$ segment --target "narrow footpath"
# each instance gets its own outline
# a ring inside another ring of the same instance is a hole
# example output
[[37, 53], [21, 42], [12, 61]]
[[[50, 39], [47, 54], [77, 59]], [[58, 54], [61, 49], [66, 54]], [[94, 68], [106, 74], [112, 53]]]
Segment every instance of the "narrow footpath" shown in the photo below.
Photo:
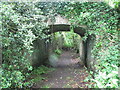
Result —
[[57, 64], [58, 64], [56, 68], [56, 70], [44, 75], [44, 76], [48, 78], [40, 82], [37, 82], [34, 86], [34, 88], [87, 88], [87, 84], [90, 84], [90, 82], [84, 82], [84, 80], [88, 75], [84, 66], [77, 55], [74, 53], [70, 51], [64, 51], [63, 54], [62, 53], [59, 59]]

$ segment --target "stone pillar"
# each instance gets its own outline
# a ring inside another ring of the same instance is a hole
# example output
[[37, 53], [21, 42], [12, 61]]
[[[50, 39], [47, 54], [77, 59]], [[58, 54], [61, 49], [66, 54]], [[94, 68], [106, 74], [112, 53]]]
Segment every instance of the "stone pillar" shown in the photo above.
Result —
[[86, 46], [85, 44], [86, 48], [85, 47], [86, 51], [86, 55], [85, 58], [86, 56], [85, 60], [86, 58], [86, 63], [87, 67], [89, 70], [93, 70], [95, 61], [93, 57], [92, 56], [92, 52], [91, 52], [94, 46], [95, 40], [95, 35], [89, 35], [86, 42]]
[[93, 54], [91, 52], [93, 48], [95, 40], [95, 35], [89, 35], [86, 41], [81, 41], [80, 44], [79, 52], [80, 54], [80, 58], [83, 62], [86, 67], [90, 70], [93, 70], [94, 66], [93, 68], [94, 65], [94, 61], [95, 63], [94, 57], [93, 59], [91, 55]]
[[48, 59], [48, 54], [49, 54], [48, 50], [48, 46], [50, 45], [46, 44], [45, 40], [46, 42], [46, 39], [38, 39], [34, 41], [34, 43], [33, 48], [34, 46], [33, 50], [33, 54], [31, 58], [32, 58], [32, 62], [31, 60], [32, 65], [36, 67], [42, 65], [46, 63]]
[[84, 64], [87, 68], [86, 63], [85, 55], [86, 56], [85, 52], [86, 50], [85, 51], [86, 47], [85, 45], [86, 45], [84, 41], [80, 40], [80, 45], [79, 49], [80, 59]]

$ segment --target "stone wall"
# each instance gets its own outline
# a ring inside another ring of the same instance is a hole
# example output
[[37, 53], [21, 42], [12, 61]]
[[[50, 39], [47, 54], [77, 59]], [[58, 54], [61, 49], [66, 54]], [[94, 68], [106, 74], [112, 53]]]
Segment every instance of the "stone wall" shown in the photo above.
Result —
[[[47, 44], [45, 42], [46, 40], [45, 39], [43, 40], [38, 39], [35, 41], [34, 42], [34, 52], [32, 56], [32, 60], [31, 62], [33, 66], [39, 66], [47, 62], [48, 64], [49, 62], [49, 57], [51, 52], [49, 50], [51, 49], [52, 51], [58, 48], [57, 47], [57, 46], [59, 47], [62, 45], [62, 38], [61, 39], [60, 37], [58, 41], [54, 41], [54, 43], [50, 44], [51, 43]], [[89, 35], [86, 41], [82, 41], [82, 39], [81, 40], [80, 38], [79, 44], [79, 48], [80, 58], [83, 62], [85, 66], [89, 69], [93, 69], [94, 67], [93, 68], [95, 60], [92, 58], [91, 53], [92, 49], [94, 45], [95, 40], [95, 36], [93, 35]], [[49, 33], [49, 34], [61, 31], [70, 31], [70, 26], [68, 25], [63, 25], [59, 24], [61, 25], [54, 25], [52, 31], [53, 29], [53, 31]], [[84, 35], [86, 30], [81, 28], [78, 28], [78, 27], [74, 29], [74, 32], [80, 35], [81, 37], [82, 38]], [[61, 44], [60, 46], [58, 46], [59, 44]], [[61, 43], [59, 43], [60, 41]], [[51, 48], [52, 46], [52, 50]]]
[[[43, 39], [43, 40], [38, 39], [35, 41], [34, 42], [34, 47], [33, 51], [34, 50], [31, 60], [31, 64], [36, 67], [42, 65], [46, 63], [49, 63], [49, 60], [52, 58], [50, 57], [54, 55], [51, 54], [54, 54], [53, 50], [57, 49], [57, 44], [61, 43], [62, 46], [62, 38], [59, 38], [59, 40], [54, 42], [54, 43], [51, 44], [49, 43], [44, 42], [47, 40]], [[95, 69], [94, 68], [94, 66], [93, 68], [95, 60], [92, 58], [91, 53], [92, 50], [94, 45], [95, 40], [95, 36], [93, 35], [90, 36], [89, 35], [86, 41], [82, 41], [82, 39], [80, 39], [79, 44], [79, 52], [80, 58], [83, 62], [86, 67], [91, 70]], [[61, 47], [60, 45], [59, 47]]]
[[34, 51], [32, 57], [31, 61], [32, 59], [31, 63], [32, 65], [36, 67], [46, 63], [48, 59], [48, 55], [49, 53], [48, 49], [49, 47], [49, 43], [46, 43], [46, 39], [40, 40], [42, 39], [38, 39], [34, 41], [34, 43], [33, 48], [34, 46], [33, 51]]
[[87, 44], [86, 42], [87, 52], [86, 50], [87, 54], [86, 58], [87, 68], [94, 71], [94, 68], [95, 60], [92, 56], [92, 50], [94, 46], [95, 40], [95, 36], [94, 35], [90, 35], [89, 37], [88, 35]]
[[94, 66], [95, 62], [94, 58], [92, 56], [92, 50], [94, 46], [95, 40], [95, 36], [94, 35], [90, 35], [90, 37], [89, 35], [86, 41], [82, 41], [81, 39], [79, 50], [80, 56], [80, 58], [83, 62], [86, 67], [90, 70], [94, 70]]
[[86, 63], [85, 60], [85, 53], [84, 48], [85, 50], [84, 46], [84, 42], [81, 40], [80, 39], [79, 48], [80, 60], [85, 64]]

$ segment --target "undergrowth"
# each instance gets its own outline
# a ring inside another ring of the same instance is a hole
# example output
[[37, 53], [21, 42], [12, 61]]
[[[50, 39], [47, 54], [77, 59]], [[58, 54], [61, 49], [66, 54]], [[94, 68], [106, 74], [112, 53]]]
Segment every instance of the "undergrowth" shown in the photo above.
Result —
[[25, 82], [26, 86], [30, 87], [34, 85], [33, 84], [37, 83], [37, 82], [45, 79], [47, 78], [43, 76], [43, 75], [55, 70], [55, 68], [50, 67], [50, 68], [43, 65], [42, 65], [39, 67], [34, 69], [29, 75], [27, 79], [29, 79]]

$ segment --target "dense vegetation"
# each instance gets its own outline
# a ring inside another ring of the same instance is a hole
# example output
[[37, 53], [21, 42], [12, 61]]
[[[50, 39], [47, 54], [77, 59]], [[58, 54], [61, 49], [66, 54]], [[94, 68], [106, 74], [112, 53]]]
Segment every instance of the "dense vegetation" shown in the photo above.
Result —
[[27, 85], [24, 82], [26, 78], [29, 74], [28, 75], [28, 71], [32, 70], [32, 67], [29, 60], [33, 50], [32, 51], [33, 45], [33, 41], [38, 38], [46, 38], [47, 36], [43, 33], [42, 32], [47, 26], [46, 22], [45, 24], [44, 21], [45, 17], [43, 16], [39, 16], [43, 13], [42, 12], [40, 9], [36, 8], [34, 4], [30, 3], [9, 3], [5, 2], [7, 3], [0, 3], [1, 10], [0, 11], [1, 15], [0, 17], [0, 21], [2, 29], [1, 33], [0, 33], [2, 37], [2, 48], [3, 50], [2, 67], [0, 70], [1, 74], [2, 72], [2, 76], [0, 76], [0, 78], [2, 82], [0, 82], [0, 87], [4, 88], [13, 87], [23, 87]]
[[[83, 39], [86, 40], [87, 36], [90, 35], [94, 34], [96, 37], [96, 41], [94, 47], [92, 51], [92, 55], [98, 63], [95, 66], [94, 80], [90, 76], [90, 79], [95, 83], [94, 87], [97, 88], [118, 88], [118, 83], [120, 83], [118, 80], [119, 79], [118, 74], [118, 67], [120, 66], [118, 61], [119, 57], [118, 58], [119, 54], [118, 41], [119, 43], [118, 34], [118, 27], [119, 9], [114, 9], [119, 7], [118, 3], [115, 4], [115, 8], [110, 7], [109, 5], [103, 2], [99, 3], [91, 2], [80, 3], [76, 2], [64, 3], [40, 3], [6, 3], [0, 2], [0, 8], [1, 6], [0, 15], [0, 24], [2, 28], [2, 31], [0, 31], [0, 35], [1, 35], [0, 39], [2, 39], [3, 56], [2, 61], [2, 68], [0, 68], [0, 73], [2, 73], [0, 76], [0, 86], [1, 88], [18, 87], [18, 88], [29, 87], [29, 85], [25, 81], [29, 75], [28, 71], [29, 73], [33, 68], [30, 63], [30, 56], [32, 55], [33, 41], [37, 39], [38, 38], [43, 39], [49, 37], [42, 32], [46, 31], [48, 27], [47, 23], [43, 22], [45, 21], [47, 17], [42, 15], [49, 15], [50, 18], [53, 18], [54, 15], [59, 14], [60, 14], [67, 17], [72, 24], [73, 27], [77, 27], [83, 25], [87, 26], [87, 31]], [[72, 42], [68, 42], [64, 45], [69, 45], [73, 44]], [[89, 72], [92, 73], [94, 72]]]
[[80, 36], [72, 31], [68, 32], [56, 32], [54, 35], [54, 41], [57, 46], [56, 45], [57, 49], [63, 50], [62, 49], [62, 48], [65, 49], [70, 49], [77, 50], [79, 47], [79, 45], [81, 38]]
[[[91, 79], [92, 81], [96, 83], [94, 87], [99, 88], [116, 88], [118, 87], [118, 83], [120, 83], [118, 80], [119, 79], [118, 74], [118, 70], [119, 64], [118, 59], [119, 61], [119, 50], [118, 46], [119, 41], [118, 37], [119, 31], [118, 32], [119, 21], [118, 23], [119, 17], [119, 2], [114, 2], [114, 0], [113, 1], [107, 1], [107, 3], [101, 2], [96, 3], [92, 2], [78, 3], [80, 2], [73, 2], [67, 3], [69, 2], [61, 3], [55, 3], [55, 2], [47, 4], [48, 3], [41, 3], [44, 5], [43, 10], [46, 10], [47, 12], [51, 10], [50, 8], [52, 8], [52, 10], [50, 14], [54, 15], [53, 16], [57, 14], [60, 14], [67, 17], [72, 24], [72, 27], [87, 26], [87, 31], [84, 37], [83, 36], [83, 40], [86, 40], [88, 37], [88, 35], [95, 35], [96, 37], [96, 41], [94, 47], [92, 51], [92, 55], [96, 61], [97, 62], [93, 62], [98, 64], [95, 65], [95, 73], [93, 72], [92, 71], [89, 73], [93, 74], [94, 73], [94, 79]], [[110, 4], [107, 4], [108, 3]]]
[[[95, 86], [97, 88], [118, 88], [118, 79], [119, 79], [118, 75], [118, 71], [119, 63], [118, 64], [119, 57], [118, 40], [119, 42], [118, 35], [118, 15], [117, 11], [109, 6], [105, 3], [97, 3], [87, 2], [82, 4], [80, 3], [74, 3], [70, 4], [70, 7], [65, 9], [65, 10], [69, 11], [69, 13], [65, 13], [66, 17], [67, 15], [69, 19], [70, 17], [71, 24], [72, 22], [74, 26], [86, 25], [88, 29], [86, 35], [84, 39], [86, 39], [88, 35], [90, 35], [94, 34], [96, 37], [96, 41], [94, 47], [92, 51], [93, 56], [97, 62], [96, 66], [95, 66], [96, 68], [94, 76], [95, 78], [91, 80], [96, 83]], [[91, 72], [92, 74], [94, 73], [92, 72]]]

